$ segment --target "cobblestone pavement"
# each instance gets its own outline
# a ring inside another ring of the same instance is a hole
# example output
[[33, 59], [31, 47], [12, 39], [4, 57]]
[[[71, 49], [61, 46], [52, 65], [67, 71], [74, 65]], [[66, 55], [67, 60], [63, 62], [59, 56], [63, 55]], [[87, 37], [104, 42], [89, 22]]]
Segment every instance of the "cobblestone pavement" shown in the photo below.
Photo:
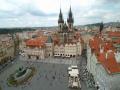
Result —
[[[67, 69], [70, 64], [80, 64], [78, 65], [81, 71], [82, 68], [80, 67], [81, 65], [81, 61], [84, 67], [84, 62], [82, 62], [83, 58], [78, 59], [80, 60], [70, 59], [69, 61], [65, 59], [64, 60], [58, 59], [52, 59], [52, 58], [47, 60], [46, 58], [46, 60], [36, 61], [29, 60], [29, 61], [24, 58], [20, 56], [21, 57], [19, 57], [11, 64], [7, 66], [5, 70], [1, 73], [0, 74], [0, 84], [2, 88], [2, 90], [70, 90], [72, 89], [68, 88], [68, 78]], [[21, 66], [34, 66], [37, 70], [36, 74], [33, 77], [30, 81], [23, 85], [21, 85], [17, 87], [10, 87], [5, 83], [7, 83], [6, 80], [8, 76], [12, 73], [18, 68]], [[85, 82], [81, 80], [81, 84], [82, 88], [81, 90], [96, 90], [93, 88], [89, 88], [87, 87]], [[74, 90], [73, 88], [72, 90]], [[77, 90], [76, 88], [75, 90]], [[59, 60], [61, 61], [58, 61]]]

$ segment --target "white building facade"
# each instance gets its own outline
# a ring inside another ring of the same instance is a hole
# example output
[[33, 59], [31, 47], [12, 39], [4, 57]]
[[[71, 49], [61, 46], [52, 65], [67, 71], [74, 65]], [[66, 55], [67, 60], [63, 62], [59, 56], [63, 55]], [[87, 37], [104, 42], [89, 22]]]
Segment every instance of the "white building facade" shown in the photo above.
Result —
[[55, 45], [54, 48], [54, 56], [68, 57], [71, 57], [80, 56], [82, 52], [82, 46], [80, 42], [76, 43], [72, 43], [63, 45], [64, 44], [59, 45]]
[[[120, 80], [120, 66], [119, 62], [120, 64], [119, 60], [116, 59], [119, 59], [118, 55], [120, 54], [118, 53], [112, 55], [115, 55], [115, 60], [113, 63], [113, 58], [111, 63], [111, 58], [108, 58], [112, 56], [108, 54], [114, 53], [112, 52], [114, 51], [109, 50], [105, 55], [102, 49], [100, 49], [99, 54], [99, 55], [96, 54], [97, 53], [93, 51], [91, 46], [88, 43], [87, 48], [87, 68], [90, 73], [92, 73], [92, 74], [94, 77], [95, 83], [99, 86], [99, 90], [120, 90], [120, 84], [119, 86]], [[102, 57], [98, 56], [100, 55], [104, 55], [104, 57], [100, 56]], [[100, 57], [101, 59], [101, 60], [100, 62], [98, 57]], [[104, 59], [108, 60], [108, 61], [104, 61]], [[105, 62], [109, 63], [107, 64], [105, 64]], [[110, 66], [106, 66], [109, 64]], [[116, 64], [117, 62], [119, 64]], [[115, 64], [113, 64], [114, 62]]]

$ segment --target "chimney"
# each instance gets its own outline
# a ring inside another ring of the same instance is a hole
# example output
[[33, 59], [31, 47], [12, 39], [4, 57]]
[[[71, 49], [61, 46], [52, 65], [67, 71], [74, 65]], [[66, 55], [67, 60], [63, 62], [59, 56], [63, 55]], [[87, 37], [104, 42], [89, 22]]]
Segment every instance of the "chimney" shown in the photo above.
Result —
[[103, 53], [104, 51], [104, 46], [103, 48], [101, 44], [99, 45], [100, 51], [100, 53]]
[[100, 48], [100, 53], [103, 53], [104, 49], [102, 48]]
[[112, 50], [108, 50], [106, 53], [106, 59], [108, 59], [108, 54], [112, 52]]
[[108, 56], [108, 52], [107, 51], [105, 56], [107, 61]]

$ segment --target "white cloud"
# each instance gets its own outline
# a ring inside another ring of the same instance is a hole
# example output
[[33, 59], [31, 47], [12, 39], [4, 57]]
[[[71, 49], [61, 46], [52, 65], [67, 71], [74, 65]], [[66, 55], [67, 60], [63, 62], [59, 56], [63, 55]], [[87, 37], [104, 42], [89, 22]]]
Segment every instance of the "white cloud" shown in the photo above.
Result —
[[48, 26], [57, 25], [57, 21], [60, 7], [60, 1], [62, 10], [65, 20], [66, 20], [68, 13], [70, 5], [71, 2], [71, 4], [73, 13], [75, 20], [75, 24], [84, 24], [97, 22], [102, 21], [106, 22], [107, 21], [116, 20], [120, 18], [120, 12], [119, 14], [120, 5], [119, 0], [112, 1], [112, 0], [91, 0], [53, 0], [0, 0], [0, 18], [1, 22], [0, 23], [0, 27], [6, 27], [24, 26]]

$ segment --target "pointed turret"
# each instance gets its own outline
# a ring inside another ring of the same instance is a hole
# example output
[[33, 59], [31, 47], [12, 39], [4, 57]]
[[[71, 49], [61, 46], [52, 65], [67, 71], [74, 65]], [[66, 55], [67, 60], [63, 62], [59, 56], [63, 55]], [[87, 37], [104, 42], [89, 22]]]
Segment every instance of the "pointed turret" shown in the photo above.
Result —
[[60, 10], [58, 22], [58, 25], [60, 23], [64, 23], [63, 17], [61, 9]]
[[70, 23], [74, 23], [74, 21], [72, 13], [71, 7], [70, 5], [70, 10], [68, 14], [67, 22]]
[[71, 7], [70, 5], [70, 9], [68, 15], [67, 21], [69, 29], [72, 29], [73, 27], [74, 20], [73, 17]]
[[51, 36], [48, 36], [46, 43], [46, 56], [48, 57], [49, 56], [53, 56], [53, 40]]
[[58, 22], [59, 28], [61, 32], [62, 30], [62, 29], [64, 22], [62, 12], [60, 7], [60, 10]]

